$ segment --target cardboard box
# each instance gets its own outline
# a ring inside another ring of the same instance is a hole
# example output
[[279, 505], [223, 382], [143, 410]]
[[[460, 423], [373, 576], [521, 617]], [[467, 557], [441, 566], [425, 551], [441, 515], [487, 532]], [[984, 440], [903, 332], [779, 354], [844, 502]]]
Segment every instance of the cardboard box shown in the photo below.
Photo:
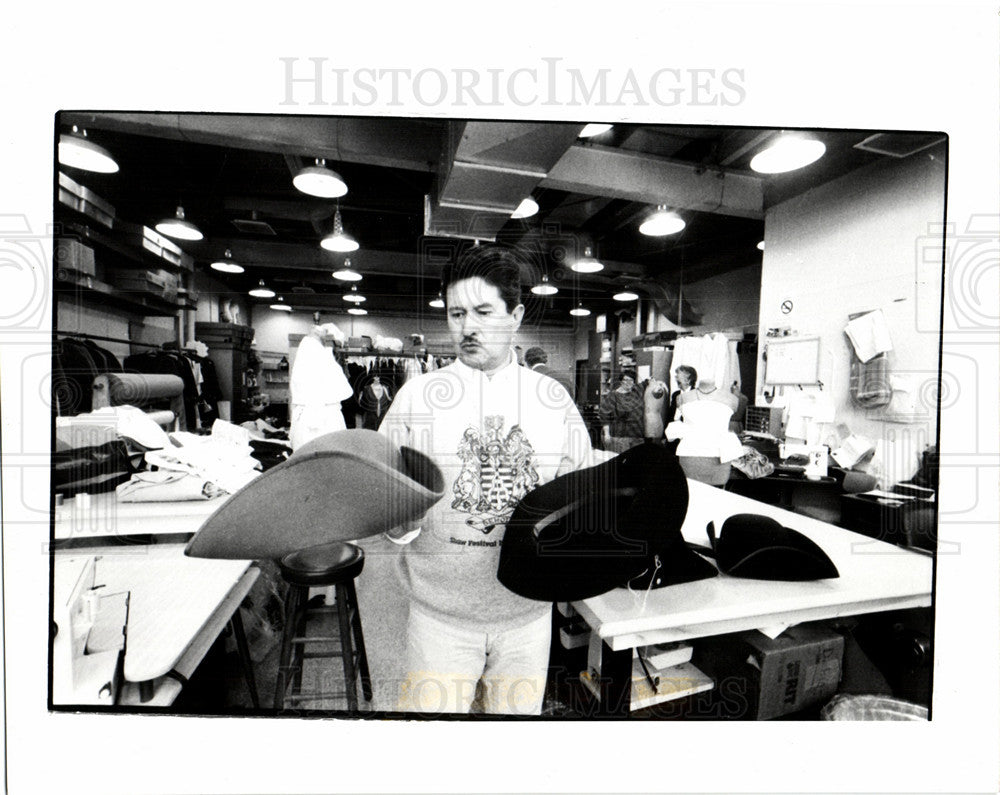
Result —
[[55, 238], [55, 261], [57, 272], [62, 269], [79, 273], [90, 276], [96, 276], [94, 250], [78, 240], [71, 238]]
[[844, 646], [843, 636], [821, 625], [804, 624], [788, 629], [774, 640], [756, 630], [703, 639], [695, 644], [693, 662], [701, 670], [713, 678], [719, 690], [745, 697], [745, 713], [732, 717], [762, 720], [783, 716], [823, 702], [835, 694], [840, 681]]

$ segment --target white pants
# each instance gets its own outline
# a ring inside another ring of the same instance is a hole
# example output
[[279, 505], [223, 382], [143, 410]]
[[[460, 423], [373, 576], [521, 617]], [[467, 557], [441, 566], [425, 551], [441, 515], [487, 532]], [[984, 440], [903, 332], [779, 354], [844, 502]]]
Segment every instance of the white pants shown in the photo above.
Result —
[[496, 633], [489, 633], [457, 626], [427, 614], [411, 605], [407, 634], [406, 679], [403, 684], [400, 709], [430, 713], [452, 712], [468, 713], [476, 693], [477, 684], [482, 680], [484, 710], [491, 714], [539, 715], [541, 711], [547, 673], [551, 634], [551, 615], [547, 614], [522, 626]]

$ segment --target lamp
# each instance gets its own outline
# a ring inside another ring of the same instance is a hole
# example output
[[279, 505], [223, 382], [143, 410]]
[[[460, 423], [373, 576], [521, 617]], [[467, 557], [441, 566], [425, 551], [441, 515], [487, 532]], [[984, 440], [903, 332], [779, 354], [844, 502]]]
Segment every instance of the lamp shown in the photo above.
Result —
[[342, 296], [343, 300], [357, 304], [366, 301], [366, 297], [358, 293], [356, 285], [352, 285], [350, 292]]
[[283, 297], [279, 296], [277, 299], [276, 303], [272, 303], [269, 308], [273, 310], [288, 312], [292, 312], [292, 308], [288, 304], [284, 303]]
[[440, 291], [435, 298], [428, 302], [429, 306], [436, 309], [441, 309], [445, 308], [445, 302], [443, 299], [442, 293]]
[[622, 302], [628, 302], [638, 300], [639, 296], [638, 294], [628, 289], [626, 289], [614, 294], [613, 299]]
[[346, 253], [356, 251], [359, 247], [358, 242], [351, 236], [344, 232], [340, 211], [337, 209], [335, 213], [334, 222], [334, 226], [332, 234], [324, 238], [320, 244], [324, 249], [336, 252]]
[[181, 240], [196, 241], [203, 239], [203, 235], [199, 229], [193, 224], [185, 219], [184, 210], [182, 206], [177, 206], [175, 217], [162, 219], [155, 226], [156, 231], [166, 236]]
[[530, 197], [524, 198], [511, 216], [512, 219], [522, 219], [530, 217], [536, 214], [539, 209], [539, 205]]
[[583, 138], [588, 138], [603, 134], [611, 129], [613, 125], [608, 123], [588, 123], [579, 134], [578, 137]]
[[543, 274], [540, 283], [531, 288], [531, 292], [534, 294], [544, 296], [553, 295], [558, 293], [558, 288], [549, 283], [547, 275]]
[[115, 173], [119, 171], [119, 166], [109, 152], [103, 147], [88, 140], [86, 130], [73, 125], [71, 134], [60, 134], [58, 149], [58, 159], [60, 164], [84, 170], [100, 173]]
[[351, 261], [348, 257], [341, 268], [333, 272], [332, 275], [335, 279], [342, 281], [356, 282], [362, 280], [363, 275], [351, 268]]
[[757, 250], [764, 251], [765, 249], [765, 242], [766, 241], [762, 240], [756, 245]]
[[664, 236], [677, 233], [686, 227], [686, 222], [674, 212], [668, 210], [665, 205], [659, 205], [656, 211], [652, 214], [640, 225], [639, 230], [642, 234], [649, 236]]
[[750, 163], [750, 169], [760, 173], [783, 173], [801, 168], [819, 159], [825, 152], [826, 147], [821, 141], [794, 135], [783, 135], [771, 146], [754, 156]]
[[571, 264], [571, 269], [578, 273], [595, 273], [600, 271], [604, 268], [603, 264], [594, 258], [590, 247], [586, 247], [584, 251], [584, 256]]
[[226, 249], [224, 255], [224, 259], [212, 262], [210, 267], [215, 270], [223, 273], [238, 274], [244, 272], [244, 268], [240, 265], [232, 261], [231, 249]]
[[569, 315], [577, 317], [585, 317], [590, 315], [591, 311], [583, 306], [582, 303], [578, 303], [578, 304], [574, 309], [569, 310]]
[[263, 279], [260, 279], [257, 287], [250, 290], [249, 295], [256, 298], [272, 298], [275, 296], [275, 292], [267, 287]]
[[347, 310], [348, 314], [360, 316], [361, 315], [366, 315], [368, 314], [367, 310], [356, 306], [352, 306]]
[[322, 198], [338, 198], [346, 194], [348, 190], [346, 183], [338, 173], [328, 168], [324, 159], [315, 159], [315, 165], [305, 167], [299, 170], [293, 178], [293, 184], [297, 189], [306, 194]]

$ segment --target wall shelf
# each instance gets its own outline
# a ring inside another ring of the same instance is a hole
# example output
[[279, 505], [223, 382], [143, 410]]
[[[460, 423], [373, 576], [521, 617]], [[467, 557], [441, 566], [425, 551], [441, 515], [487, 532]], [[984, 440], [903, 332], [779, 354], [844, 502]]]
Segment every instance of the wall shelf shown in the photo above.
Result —
[[86, 274], [67, 269], [61, 269], [54, 283], [54, 293], [60, 297], [73, 297], [109, 308], [123, 310], [132, 314], [146, 316], [175, 316], [179, 308], [178, 304], [151, 292], [123, 291]]

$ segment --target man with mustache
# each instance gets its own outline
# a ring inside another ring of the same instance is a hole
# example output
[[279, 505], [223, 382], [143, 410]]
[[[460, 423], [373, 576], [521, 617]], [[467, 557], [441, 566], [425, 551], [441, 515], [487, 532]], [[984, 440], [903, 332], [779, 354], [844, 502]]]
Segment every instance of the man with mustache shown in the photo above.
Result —
[[478, 245], [468, 250], [443, 276], [448, 326], [458, 356], [455, 363], [405, 383], [378, 429], [400, 444], [414, 447], [432, 458], [445, 476], [447, 495], [419, 521], [420, 530], [405, 547], [401, 560], [401, 574], [410, 598], [405, 679], [399, 707], [424, 712], [468, 712], [478, 692], [484, 711], [495, 714], [540, 714], [548, 665], [551, 625], [551, 604], [523, 598], [506, 589], [496, 578], [501, 540], [513, 508], [528, 491], [564, 473], [592, 463], [589, 433], [569, 394], [549, 377], [519, 365], [511, 344], [525, 314], [520, 295], [520, 273], [528, 264], [522, 251], [502, 245]]

